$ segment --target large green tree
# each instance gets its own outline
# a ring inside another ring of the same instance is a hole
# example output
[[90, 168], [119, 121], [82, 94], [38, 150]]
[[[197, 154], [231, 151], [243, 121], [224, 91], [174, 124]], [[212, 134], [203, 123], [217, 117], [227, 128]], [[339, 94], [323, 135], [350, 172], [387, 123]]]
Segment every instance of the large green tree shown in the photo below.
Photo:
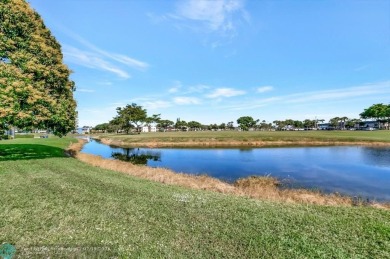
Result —
[[188, 124], [186, 121], [182, 120], [179, 118], [178, 118], [175, 124], [175, 128], [178, 130], [183, 130], [181, 131], [187, 130]]
[[147, 121], [147, 113], [146, 109], [143, 109], [143, 107], [138, 105], [134, 103], [130, 104], [132, 105], [127, 105], [124, 107], [118, 107], [117, 110], [117, 116], [113, 119], [117, 124], [121, 125], [122, 130], [125, 130], [127, 134], [128, 134], [131, 128], [135, 127], [138, 133], [139, 131], [140, 133], [140, 129], [143, 123]]
[[311, 129], [315, 127], [316, 126], [316, 122], [315, 120], [305, 119], [303, 122], [303, 127], [307, 129]]
[[173, 121], [169, 120], [159, 120], [159, 123], [157, 125], [158, 128], [164, 128], [162, 129], [166, 130], [169, 128], [167, 127], [172, 127], [175, 123]]
[[341, 121], [340, 117], [334, 117], [329, 120], [329, 124], [335, 129], [338, 129], [340, 126], [340, 119]]
[[146, 125], [151, 126], [155, 126], [160, 122], [161, 118], [161, 114], [154, 114], [150, 117], [147, 117], [145, 121], [146, 123]]
[[381, 103], [377, 104], [374, 104], [369, 107], [366, 109], [361, 113], [360, 112], [360, 117], [363, 119], [375, 119], [382, 122], [387, 121], [388, 126], [387, 127], [389, 130], [390, 128], [389, 126], [390, 122], [390, 104], [386, 105]]
[[359, 123], [360, 125], [361, 121], [360, 119], [350, 119], [345, 123], [345, 127], [351, 129], [351, 128], [355, 128], [355, 127], [359, 128]]
[[50, 129], [57, 135], [62, 136], [75, 128], [76, 118], [76, 103], [73, 97], [76, 85], [69, 78], [71, 72], [64, 63], [60, 45], [45, 26], [40, 16], [23, 0], [0, 0], [0, 124], [22, 128], [35, 128]]
[[103, 124], [99, 124], [94, 127], [93, 130], [98, 131], [102, 131], [104, 132], [108, 130], [109, 128], [109, 123], [101, 123]]
[[255, 120], [250, 116], [243, 116], [237, 119], [237, 123], [238, 123], [240, 127], [243, 131], [247, 131], [251, 128], [255, 127], [257, 123], [260, 120]]
[[193, 131], [200, 130], [202, 128], [202, 124], [199, 122], [195, 121], [191, 121], [187, 123], [187, 126]]

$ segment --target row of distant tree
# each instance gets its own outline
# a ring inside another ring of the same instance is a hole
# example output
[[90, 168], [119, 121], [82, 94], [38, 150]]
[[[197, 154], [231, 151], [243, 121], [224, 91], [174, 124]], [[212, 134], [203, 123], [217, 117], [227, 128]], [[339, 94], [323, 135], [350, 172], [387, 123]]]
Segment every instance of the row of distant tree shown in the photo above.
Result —
[[[175, 122], [167, 119], [162, 119], [160, 114], [154, 114], [148, 117], [147, 110], [134, 103], [133, 104], [117, 108], [117, 114], [112, 120], [107, 123], [96, 125], [93, 130], [103, 132], [123, 132], [127, 134], [133, 131], [140, 132], [142, 127], [155, 127], [163, 131], [171, 129], [182, 130], [231, 130], [235, 129], [232, 121], [226, 123], [206, 125], [196, 121], [186, 121], [179, 118]], [[264, 120], [261, 121], [250, 116], [243, 116], [237, 119], [237, 123], [242, 131], [246, 131], [251, 129], [256, 130], [269, 130], [273, 129], [280, 130], [286, 129], [289, 127], [301, 129], [313, 129], [324, 123], [325, 119], [315, 119], [317, 120], [306, 119], [302, 121], [289, 119], [283, 120], [276, 120], [271, 123]], [[351, 119], [347, 117], [335, 117], [330, 119], [328, 123], [334, 128], [345, 129], [352, 128], [365, 120], [369, 119], [389, 124], [390, 120], [390, 105], [378, 104], [374, 104], [363, 111], [360, 115], [359, 119]]]

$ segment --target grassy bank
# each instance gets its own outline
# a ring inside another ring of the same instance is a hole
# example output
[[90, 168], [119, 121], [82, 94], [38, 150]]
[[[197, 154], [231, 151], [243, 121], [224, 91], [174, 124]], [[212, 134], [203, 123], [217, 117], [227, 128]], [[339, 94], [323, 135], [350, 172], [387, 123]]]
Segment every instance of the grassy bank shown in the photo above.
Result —
[[169, 132], [147, 133], [132, 135], [107, 134], [97, 135], [98, 138], [103, 139], [108, 143], [125, 146], [127, 145], [148, 146], [249, 146], [274, 146], [297, 145], [316, 145], [359, 144], [390, 145], [390, 131], [385, 130], [379, 131], [273, 131], [261, 131], [249, 132], [227, 131], [183, 132]]
[[3, 200], [0, 204], [0, 244], [7, 242], [15, 245], [20, 257], [83, 257], [110, 256], [152, 258], [160, 257], [189, 258], [195, 257], [266, 258], [304, 258], [323, 257], [328, 258], [363, 257], [390, 258], [390, 211], [364, 207], [340, 207], [269, 202], [163, 184], [137, 178], [121, 173], [91, 166], [72, 158], [62, 156], [62, 151], [72, 140], [51, 138], [0, 141], [0, 196]]

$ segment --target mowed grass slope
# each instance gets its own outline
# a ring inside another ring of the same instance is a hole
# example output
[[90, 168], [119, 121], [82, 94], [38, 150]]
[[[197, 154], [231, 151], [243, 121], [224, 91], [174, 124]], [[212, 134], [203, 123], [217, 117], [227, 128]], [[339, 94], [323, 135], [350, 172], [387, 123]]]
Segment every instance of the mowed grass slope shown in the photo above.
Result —
[[169, 143], [186, 143], [190, 142], [197, 143], [218, 143], [241, 142], [245, 143], [256, 142], [268, 142], [272, 145], [272, 142], [291, 142], [299, 143], [322, 142], [326, 144], [330, 144], [340, 142], [359, 143], [363, 142], [368, 143], [390, 143], [390, 130], [366, 131], [320, 131], [256, 131], [250, 132], [228, 131], [207, 131], [185, 132], [170, 132], [144, 133], [132, 135], [112, 134], [97, 134], [102, 138], [107, 138], [125, 143], [160, 143], [164, 142]]
[[[0, 218], [0, 244], [7, 242], [15, 245], [20, 257], [98, 257], [106, 258], [110, 256], [152, 258], [161, 257], [184, 258], [202, 257], [207, 258], [313, 258], [317, 257], [330, 258], [390, 258], [390, 211], [363, 207], [334, 207], [267, 202], [161, 184], [136, 178], [120, 173], [90, 166], [72, 158], [59, 156], [55, 151], [53, 156], [39, 154], [65, 148], [72, 139], [50, 139], [0, 141], [1, 158], [0, 163]], [[7, 151], [14, 142], [18, 144], [19, 154], [29, 149], [30, 159], [16, 159]], [[37, 154], [32, 151], [36, 145], [40, 145]]]

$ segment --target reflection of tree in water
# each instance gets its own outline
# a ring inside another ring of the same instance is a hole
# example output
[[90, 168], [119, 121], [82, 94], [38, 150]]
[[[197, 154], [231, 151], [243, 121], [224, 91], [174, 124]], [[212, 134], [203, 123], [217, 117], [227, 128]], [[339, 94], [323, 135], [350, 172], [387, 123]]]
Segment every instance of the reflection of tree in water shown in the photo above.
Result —
[[139, 149], [130, 148], [128, 149], [124, 149], [125, 153], [117, 152], [113, 152], [112, 155], [113, 158], [123, 161], [130, 162], [133, 164], [144, 165], [146, 165], [148, 160], [159, 161], [160, 161], [161, 155], [159, 152], [143, 151]]
[[253, 151], [253, 149], [251, 148], [241, 148], [240, 147], [239, 152], [244, 152], [249, 153]]

